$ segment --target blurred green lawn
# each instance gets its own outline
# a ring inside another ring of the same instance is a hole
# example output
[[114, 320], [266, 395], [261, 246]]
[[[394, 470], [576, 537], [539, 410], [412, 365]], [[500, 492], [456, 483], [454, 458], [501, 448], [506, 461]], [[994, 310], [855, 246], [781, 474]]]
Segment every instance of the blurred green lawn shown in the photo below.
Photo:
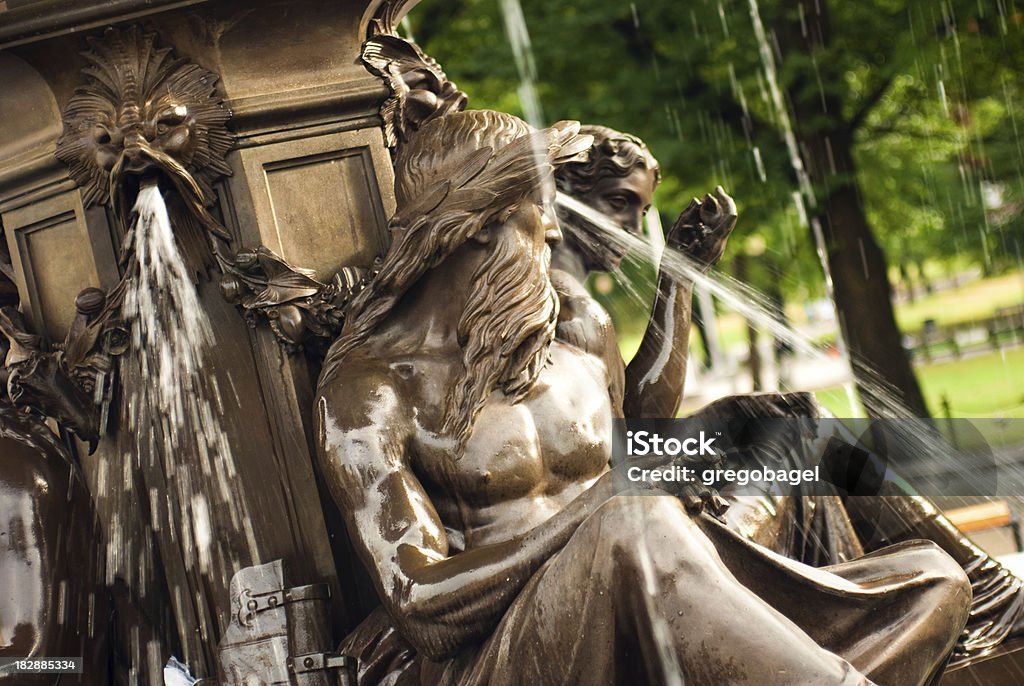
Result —
[[1024, 278], [1019, 274], [1011, 274], [975, 281], [955, 290], [946, 290], [920, 298], [913, 303], [903, 304], [897, 307], [897, 320], [902, 332], [915, 332], [921, 329], [925, 320], [932, 319], [940, 326], [989, 317], [999, 308], [1015, 306], [1024, 303]]
[[[942, 398], [948, 399], [950, 416], [970, 419], [986, 417], [1009, 418], [1024, 418], [1024, 347], [985, 354], [961, 360], [917, 366], [916, 371], [932, 415], [936, 417], [948, 416]], [[816, 392], [819, 402], [839, 416], [849, 413], [845, 390], [840, 386]]]
[[[1024, 418], [1024, 348], [982, 354], [964, 359], [931, 364], [919, 364], [916, 368], [927, 403], [934, 417], [946, 417], [947, 411], [942, 398], [948, 399], [948, 414], [968, 419], [985, 417], [1006, 418]], [[1019, 274], [1010, 274], [971, 282], [955, 290], [944, 290], [897, 307], [897, 318], [903, 331], [918, 332], [926, 319], [934, 319], [939, 327], [989, 317], [1000, 308], [1024, 304], [1024, 278]], [[726, 349], [746, 346], [746, 323], [740, 315], [726, 312], [718, 317], [719, 335]], [[840, 386], [815, 392], [820, 402], [838, 416], [848, 416], [850, 412], [846, 391]], [[640, 342], [639, 336], [623, 339], [620, 346], [625, 358], [630, 359]], [[791, 305], [788, 310], [794, 324], [802, 324], [802, 307]]]

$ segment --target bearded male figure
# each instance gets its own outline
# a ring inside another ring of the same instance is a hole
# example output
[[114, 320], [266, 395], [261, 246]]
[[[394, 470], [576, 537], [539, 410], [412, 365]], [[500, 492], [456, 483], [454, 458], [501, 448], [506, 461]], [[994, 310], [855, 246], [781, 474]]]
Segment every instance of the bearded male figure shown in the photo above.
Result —
[[572, 123], [537, 132], [515, 117], [484, 110], [445, 115], [427, 124], [401, 151], [396, 162], [397, 213], [392, 222], [393, 241], [378, 274], [353, 302], [341, 336], [326, 358], [316, 404], [318, 455], [333, 496], [383, 604], [342, 646], [359, 660], [359, 683], [480, 684], [579, 684], [658, 683], [680, 674], [687, 683], [744, 684], [926, 684], [936, 679], [965, 619], [971, 593], [961, 570], [932, 544], [919, 542], [823, 571], [786, 560], [738, 537], [698, 508], [688, 512], [675, 496], [615, 494], [610, 466], [612, 417], [622, 415], [612, 391], [622, 364], [553, 338], [559, 303], [548, 274], [549, 242], [560, 238], [550, 205], [552, 165], [586, 147]]

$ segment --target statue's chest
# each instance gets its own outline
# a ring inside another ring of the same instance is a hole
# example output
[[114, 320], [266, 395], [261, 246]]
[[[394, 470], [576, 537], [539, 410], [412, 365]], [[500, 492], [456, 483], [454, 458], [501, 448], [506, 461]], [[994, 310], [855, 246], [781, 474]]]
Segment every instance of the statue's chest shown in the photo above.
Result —
[[596, 358], [556, 344], [550, 364], [544, 369], [535, 387], [522, 402], [514, 404], [500, 391], [493, 392], [478, 416], [470, 436], [460, 455], [454, 457], [451, 450], [438, 445], [433, 434], [424, 431], [418, 446], [414, 467], [434, 495], [471, 505], [491, 505], [523, 498], [542, 497], [560, 492], [568, 485], [581, 483], [601, 473], [609, 461], [611, 435], [611, 410], [604, 367]]

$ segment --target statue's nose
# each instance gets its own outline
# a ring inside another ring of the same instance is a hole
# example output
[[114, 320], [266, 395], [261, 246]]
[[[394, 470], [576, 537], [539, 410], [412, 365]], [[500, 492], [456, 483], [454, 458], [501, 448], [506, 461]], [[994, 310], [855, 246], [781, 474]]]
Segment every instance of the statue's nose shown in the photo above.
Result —
[[644, 218], [642, 211], [630, 215], [628, 219], [623, 223], [623, 227], [630, 233], [634, 235], [639, 235], [642, 233]]
[[563, 234], [553, 211], [551, 207], [545, 206], [543, 210], [541, 219], [544, 232], [545, 241], [552, 244], [560, 242], [563, 238]]
[[131, 133], [125, 136], [123, 155], [127, 168], [132, 169], [136, 169], [145, 163], [143, 149], [145, 143], [144, 137], [136, 133]]
[[141, 153], [141, 148], [145, 140], [141, 134], [133, 132], [125, 136], [124, 144], [125, 154], [132, 158], [137, 158]]

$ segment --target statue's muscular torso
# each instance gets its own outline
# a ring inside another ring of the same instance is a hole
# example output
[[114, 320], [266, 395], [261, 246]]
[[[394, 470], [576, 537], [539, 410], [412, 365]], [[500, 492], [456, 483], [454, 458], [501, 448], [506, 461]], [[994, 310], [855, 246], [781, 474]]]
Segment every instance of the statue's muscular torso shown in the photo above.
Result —
[[409, 466], [423, 486], [446, 529], [450, 552], [507, 540], [541, 524], [584, 491], [609, 467], [612, 411], [606, 365], [596, 357], [556, 340], [551, 346], [551, 361], [545, 366], [535, 386], [523, 401], [513, 405], [500, 390], [494, 390], [477, 418], [472, 433], [457, 458], [453, 440], [435, 432], [440, 424], [445, 392], [453, 384], [463, 383], [463, 367], [459, 357], [427, 353], [380, 359], [375, 366], [388, 369], [386, 373], [415, 424], [407, 455]]

